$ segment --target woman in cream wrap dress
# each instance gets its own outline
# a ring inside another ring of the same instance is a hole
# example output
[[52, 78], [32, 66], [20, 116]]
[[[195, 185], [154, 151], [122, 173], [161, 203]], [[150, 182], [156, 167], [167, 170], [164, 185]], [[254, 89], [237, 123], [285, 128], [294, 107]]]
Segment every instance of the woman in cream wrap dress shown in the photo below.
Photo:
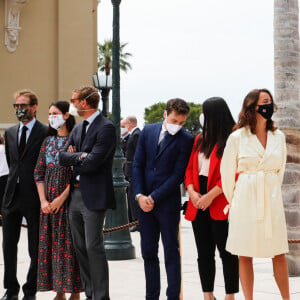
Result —
[[[274, 132], [268, 131], [266, 150], [260, 143], [255, 134], [251, 133], [250, 129], [243, 127], [232, 133], [227, 141], [221, 165], [222, 183], [223, 192], [230, 204], [229, 221], [229, 233], [226, 247], [227, 251], [240, 256], [257, 257], [273, 257], [276, 255], [288, 252], [287, 235], [284, 211], [281, 192], [281, 187], [285, 166], [286, 155], [285, 138], [284, 134], [278, 130]], [[239, 174], [236, 183], [235, 180], [236, 174]]]
[[275, 127], [271, 118], [274, 108], [273, 98], [268, 90], [252, 90], [246, 97], [235, 130], [228, 138], [221, 163], [221, 173], [222, 187], [229, 204], [224, 210], [225, 214], [229, 210], [229, 228], [226, 249], [231, 253], [239, 256], [240, 279], [246, 300], [252, 300], [254, 278], [252, 257], [258, 257], [264, 258], [269, 257], [273, 259], [274, 276], [283, 298], [289, 300], [288, 274], [286, 261], [284, 253], [288, 252], [287, 232], [281, 190], [286, 161], [286, 144], [284, 134]]

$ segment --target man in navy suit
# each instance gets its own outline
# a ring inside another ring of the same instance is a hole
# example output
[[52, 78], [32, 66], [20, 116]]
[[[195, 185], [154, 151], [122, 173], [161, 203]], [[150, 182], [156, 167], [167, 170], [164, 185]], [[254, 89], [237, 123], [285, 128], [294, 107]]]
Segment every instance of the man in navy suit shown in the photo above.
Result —
[[181, 272], [178, 233], [180, 218], [181, 200], [180, 185], [183, 180], [185, 171], [191, 151], [193, 143], [193, 138], [186, 130], [182, 128], [189, 114], [189, 106], [184, 100], [176, 98], [168, 101], [164, 115], [165, 121], [161, 123], [146, 125], [140, 135], [134, 159], [133, 168], [133, 180], [134, 190], [139, 206], [139, 222], [141, 238], [141, 247], [144, 263], [146, 282], [146, 300], [158, 300], [160, 295], [160, 274], [158, 252], [159, 238], [161, 234], [164, 249], [165, 263], [168, 283], [168, 287], [166, 292], [168, 300], [179, 300], [181, 283]]
[[77, 113], [84, 118], [83, 122], [76, 125], [72, 131], [66, 148], [60, 154], [60, 163], [65, 166], [74, 166], [74, 182], [72, 187], [71, 198], [69, 209], [69, 215], [73, 241], [80, 268], [81, 277], [86, 295], [87, 299], [98, 300], [109, 300], [109, 288], [108, 267], [103, 242], [103, 226], [106, 210], [115, 208], [115, 202], [112, 175], [112, 168], [113, 160], [116, 144], [116, 134], [114, 125], [98, 111], [99, 96], [98, 92], [95, 88], [86, 86], [74, 91], [71, 100], [70, 111], [73, 115]]

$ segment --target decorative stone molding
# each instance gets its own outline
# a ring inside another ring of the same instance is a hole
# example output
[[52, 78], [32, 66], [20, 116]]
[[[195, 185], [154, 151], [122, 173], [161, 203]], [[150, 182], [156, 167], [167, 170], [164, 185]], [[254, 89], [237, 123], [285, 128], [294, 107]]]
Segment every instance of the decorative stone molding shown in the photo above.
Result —
[[19, 25], [20, 14], [23, 7], [27, 4], [29, 0], [5, 0], [5, 45], [10, 53], [16, 51], [18, 44], [19, 30], [20, 32], [21, 28]]

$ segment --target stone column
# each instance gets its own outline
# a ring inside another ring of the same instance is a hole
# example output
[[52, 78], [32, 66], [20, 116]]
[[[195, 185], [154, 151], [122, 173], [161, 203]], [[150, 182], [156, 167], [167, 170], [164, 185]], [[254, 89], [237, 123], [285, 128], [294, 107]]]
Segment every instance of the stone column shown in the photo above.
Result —
[[[287, 163], [283, 186], [282, 190], [287, 224], [288, 236], [289, 239], [300, 239], [300, 72], [299, 29], [298, 25], [299, 19], [299, 13], [298, 0], [274, 0], [274, 48], [275, 94], [275, 100], [278, 106], [278, 111], [276, 114], [276, 120], [279, 127], [286, 135], [287, 147]], [[296, 244], [290, 243], [287, 258], [290, 276], [300, 276], [300, 243]]]

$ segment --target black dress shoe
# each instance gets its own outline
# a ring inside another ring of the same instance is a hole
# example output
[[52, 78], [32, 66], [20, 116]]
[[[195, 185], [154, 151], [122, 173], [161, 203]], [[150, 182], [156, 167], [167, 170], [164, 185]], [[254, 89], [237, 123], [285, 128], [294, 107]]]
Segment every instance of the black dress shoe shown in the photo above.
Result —
[[24, 300], [36, 300], [36, 296], [35, 295], [33, 296], [25, 296], [21, 299]]
[[18, 300], [18, 295], [10, 295], [6, 292], [2, 298], [0, 300]]

